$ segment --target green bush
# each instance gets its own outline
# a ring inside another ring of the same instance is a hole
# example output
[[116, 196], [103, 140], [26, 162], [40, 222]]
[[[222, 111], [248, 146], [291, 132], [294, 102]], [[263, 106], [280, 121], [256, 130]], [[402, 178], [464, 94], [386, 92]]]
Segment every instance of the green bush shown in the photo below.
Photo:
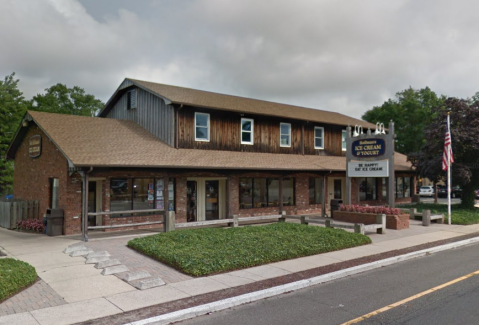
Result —
[[[464, 225], [479, 224], [479, 209], [471, 209], [463, 208], [458, 205], [451, 205], [451, 223], [458, 225]], [[419, 203], [417, 204], [400, 205], [401, 208], [416, 208], [420, 213], [424, 210], [431, 210], [431, 213], [436, 214], [444, 214], [445, 218], [445, 222], [447, 223], [447, 205], [443, 204], [436, 204], [432, 203], [428, 204], [424, 203]]]
[[273, 262], [328, 252], [371, 243], [370, 238], [360, 234], [350, 233], [343, 230], [289, 223], [276, 223], [271, 225], [261, 226], [252, 226], [233, 228], [209, 228], [180, 230], [134, 239], [128, 242], [128, 246], [142, 253], [167, 264], [189, 275], [200, 276], [250, 267]]
[[10, 258], [2, 258], [0, 261], [0, 302], [4, 300], [18, 292], [22, 289], [30, 285], [35, 282], [37, 278], [37, 274], [35, 268], [27, 263], [17, 260]]

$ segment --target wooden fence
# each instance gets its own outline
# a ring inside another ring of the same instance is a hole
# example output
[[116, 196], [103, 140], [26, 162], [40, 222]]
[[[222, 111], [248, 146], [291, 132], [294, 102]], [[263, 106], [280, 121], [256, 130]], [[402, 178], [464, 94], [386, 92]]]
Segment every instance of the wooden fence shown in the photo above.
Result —
[[39, 201], [8, 200], [2, 200], [0, 203], [0, 227], [10, 229], [16, 228], [18, 222], [22, 220], [31, 219], [38, 219], [39, 215]]

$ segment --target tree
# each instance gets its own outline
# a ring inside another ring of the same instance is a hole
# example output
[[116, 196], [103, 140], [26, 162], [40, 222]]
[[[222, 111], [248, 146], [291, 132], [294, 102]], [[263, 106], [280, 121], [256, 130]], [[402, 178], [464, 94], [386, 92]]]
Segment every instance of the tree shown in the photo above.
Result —
[[448, 98], [443, 105], [432, 108], [432, 119], [430, 124], [426, 126], [424, 133], [425, 143], [414, 161], [418, 171], [422, 175], [436, 181], [440, 179], [445, 179], [446, 172], [442, 171], [442, 158], [446, 127], [447, 108], [450, 108], [452, 147], [455, 162], [452, 165], [452, 181], [456, 184], [462, 186], [462, 206], [469, 208], [473, 208], [475, 195], [474, 191], [479, 187], [479, 166], [477, 162], [477, 157], [479, 157], [479, 142], [476, 140], [479, 133], [479, 99], [474, 101], [455, 98]]
[[22, 93], [18, 88], [19, 79], [14, 79], [15, 73], [13, 73], [5, 77], [4, 81], [0, 81], [0, 194], [12, 193], [13, 173], [13, 163], [9, 161], [6, 161], [6, 152], [13, 138], [22, 118], [26, 111], [27, 104]]
[[65, 85], [59, 83], [49, 88], [45, 89], [46, 93], [44, 94], [38, 94], [33, 97], [32, 110], [64, 114], [80, 115], [85, 116], [94, 116], [103, 108], [104, 104], [101, 100], [97, 99], [92, 94], [86, 94], [84, 89], [77, 86], [69, 88]]
[[417, 90], [410, 88], [397, 93], [395, 99], [390, 99], [379, 106], [374, 107], [363, 115], [362, 119], [374, 124], [377, 122], [383, 123], [387, 127], [388, 123], [393, 120], [395, 124], [395, 128], [397, 136], [396, 145], [396, 150], [401, 153], [408, 155], [412, 153], [419, 152], [424, 142], [423, 132], [426, 125], [430, 123], [432, 116], [432, 108], [442, 105], [446, 96], [438, 96], [428, 87]]

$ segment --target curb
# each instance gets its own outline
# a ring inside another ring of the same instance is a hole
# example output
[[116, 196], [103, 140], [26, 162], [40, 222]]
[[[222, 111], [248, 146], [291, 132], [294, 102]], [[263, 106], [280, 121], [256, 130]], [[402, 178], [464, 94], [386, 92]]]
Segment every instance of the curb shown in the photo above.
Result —
[[361, 265], [323, 275], [278, 286], [222, 300], [162, 315], [152, 317], [138, 321], [124, 324], [125, 325], [145, 325], [154, 323], [156, 325], [164, 325], [193, 318], [199, 316], [214, 312], [221, 311], [230, 308], [268, 298], [293, 291], [343, 278], [349, 276], [401, 262], [460, 247], [472, 244], [479, 242], [479, 237], [475, 237], [469, 239], [426, 249]]

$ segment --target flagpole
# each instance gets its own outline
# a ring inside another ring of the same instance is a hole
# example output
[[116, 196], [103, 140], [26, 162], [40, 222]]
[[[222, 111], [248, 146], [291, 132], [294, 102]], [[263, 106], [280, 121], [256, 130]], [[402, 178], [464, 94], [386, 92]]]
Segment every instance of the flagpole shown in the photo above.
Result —
[[[448, 193], [448, 224], [451, 225], [451, 156], [450, 152], [448, 152], [447, 157], [447, 173]], [[452, 135], [450, 133], [450, 111], [448, 111], [447, 114], [447, 131], [448, 131], [450, 135], [450, 139], [452, 139]], [[451, 145], [452, 147], [452, 142]]]

